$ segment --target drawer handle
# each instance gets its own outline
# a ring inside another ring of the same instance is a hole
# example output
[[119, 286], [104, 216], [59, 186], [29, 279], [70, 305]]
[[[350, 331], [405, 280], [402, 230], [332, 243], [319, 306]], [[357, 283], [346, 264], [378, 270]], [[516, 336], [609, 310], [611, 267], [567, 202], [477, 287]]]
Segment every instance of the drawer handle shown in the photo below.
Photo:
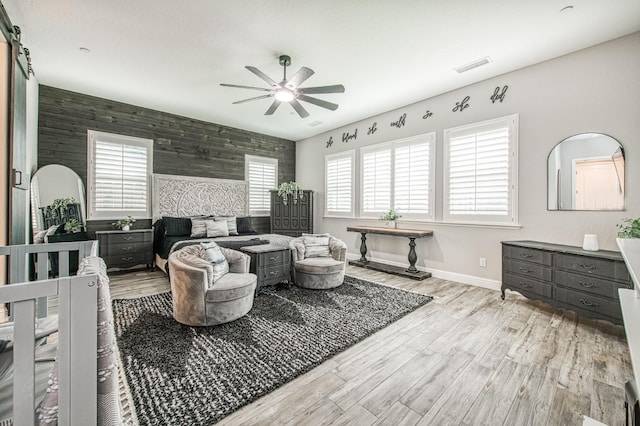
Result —
[[134, 259], [134, 257], [130, 257], [131, 256], [127, 257], [122, 257], [121, 260], [126, 261], [130, 261]]
[[273, 271], [269, 272], [269, 275], [277, 275], [281, 272], [279, 271]]
[[129, 241], [133, 239], [133, 236], [123, 236], [122, 239], [126, 241]]
[[593, 303], [586, 301], [583, 299], [579, 299], [580, 302], [584, 305], [590, 307], [597, 307], [600, 306], [596, 303]]
[[585, 288], [597, 288], [600, 287], [596, 284], [590, 283], [585, 283], [581, 281], [579, 281], [579, 284]]
[[272, 257], [268, 258], [273, 261], [279, 260], [279, 256], [274, 256]]
[[590, 270], [596, 269], [596, 268], [595, 264], [585, 265], [586, 264], [581, 264], [579, 265], [585, 269]]
[[122, 247], [121, 249], [124, 251], [128, 251], [134, 248], [130, 246], [127, 247]]
[[533, 288], [533, 285], [521, 282], [519, 282], [520, 285], [525, 288]]
[[524, 267], [519, 267], [520, 271], [524, 273], [531, 273], [535, 271], [528, 269]]
[[519, 255], [523, 258], [529, 258], [533, 257], [532, 255], [524, 252], [520, 252]]

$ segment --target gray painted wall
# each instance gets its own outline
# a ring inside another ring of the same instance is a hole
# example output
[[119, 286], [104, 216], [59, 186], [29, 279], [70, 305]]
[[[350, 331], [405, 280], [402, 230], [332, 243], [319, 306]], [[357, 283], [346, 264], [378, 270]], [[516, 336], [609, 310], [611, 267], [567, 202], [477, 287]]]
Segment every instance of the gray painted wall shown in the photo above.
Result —
[[[501, 278], [501, 241], [527, 239], [581, 246], [584, 233], [598, 234], [601, 249], [615, 249], [616, 225], [622, 218], [640, 216], [640, 104], [640, 32], [453, 91], [298, 142], [296, 169], [306, 171], [298, 174], [297, 180], [304, 188], [316, 190], [315, 232], [329, 232], [347, 242], [350, 256], [359, 256], [359, 234], [346, 232], [346, 227], [353, 225], [375, 225], [378, 221], [362, 219], [341, 219], [324, 217], [324, 162], [317, 160], [323, 156], [355, 148], [357, 168], [359, 164], [358, 148], [369, 145], [434, 131], [437, 135], [436, 194], [436, 212], [442, 211], [442, 138], [444, 129], [519, 113], [519, 227], [509, 228], [452, 225], [439, 222], [399, 222], [404, 227], [418, 229], [433, 229], [434, 237], [417, 241], [418, 267], [432, 270], [435, 276], [496, 288]], [[558, 142], [572, 135], [584, 132], [600, 132], [616, 138], [624, 146], [627, 160], [626, 211], [612, 212], [547, 211], [547, 156]], [[368, 240], [369, 253], [376, 259], [407, 265], [408, 240], [392, 237], [372, 236]], [[496, 86], [510, 86], [503, 102], [492, 103], [490, 98]], [[461, 112], [452, 112], [452, 108], [466, 96], [470, 96], [470, 107]], [[406, 126], [398, 128], [388, 125], [407, 113]], [[342, 132], [353, 133], [358, 128], [357, 139], [343, 143]], [[379, 131], [367, 136], [367, 130], [375, 121]], [[487, 258], [487, 268], [479, 267], [479, 257]], [[430, 118], [422, 119], [427, 110], [434, 112]], [[325, 144], [331, 136], [334, 142], [328, 149]]]

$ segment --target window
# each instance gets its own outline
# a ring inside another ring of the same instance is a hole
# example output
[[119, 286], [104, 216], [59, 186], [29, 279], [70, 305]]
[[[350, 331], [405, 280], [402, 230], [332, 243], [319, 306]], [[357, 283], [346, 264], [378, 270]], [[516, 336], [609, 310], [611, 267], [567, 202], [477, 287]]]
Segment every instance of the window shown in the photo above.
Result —
[[325, 192], [326, 196], [325, 211], [325, 215], [352, 217], [354, 212], [353, 206], [354, 164], [355, 151], [352, 150], [344, 153], [329, 155], [325, 157]]
[[446, 130], [444, 132], [444, 220], [448, 222], [457, 222], [491, 224], [517, 224], [517, 158], [518, 115], [514, 115], [502, 118]]
[[270, 190], [276, 189], [277, 185], [278, 167], [278, 159], [245, 155], [245, 178], [249, 183], [249, 210], [251, 214], [258, 215], [270, 215]]
[[361, 180], [362, 216], [379, 216], [390, 209], [398, 210], [405, 219], [433, 220], [433, 207], [434, 193], [433, 189], [434, 171], [435, 132], [405, 139], [361, 149]]
[[152, 140], [88, 130], [88, 143], [89, 219], [114, 219], [130, 215], [136, 218], [151, 218], [150, 179], [152, 171], [152, 162], [153, 144]]

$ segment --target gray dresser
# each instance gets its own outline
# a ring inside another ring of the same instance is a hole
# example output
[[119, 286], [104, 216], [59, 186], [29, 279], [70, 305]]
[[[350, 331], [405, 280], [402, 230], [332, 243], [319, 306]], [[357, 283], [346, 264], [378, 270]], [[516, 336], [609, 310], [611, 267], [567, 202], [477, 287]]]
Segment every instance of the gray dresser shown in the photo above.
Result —
[[622, 256], [618, 252], [602, 250], [596, 252], [586, 251], [578, 247], [531, 241], [509, 241], [502, 243], [503, 264], [502, 269], [502, 298], [505, 299], [505, 289], [517, 291], [528, 298], [542, 300], [554, 306], [571, 310], [584, 317], [608, 320], [616, 324], [622, 324], [622, 317], [618, 295], [618, 288], [632, 288], [631, 280]]
[[143, 264], [150, 268], [153, 264], [153, 229], [137, 229], [128, 231], [96, 231], [96, 237], [99, 242], [99, 254], [104, 260], [108, 268], [127, 268]]

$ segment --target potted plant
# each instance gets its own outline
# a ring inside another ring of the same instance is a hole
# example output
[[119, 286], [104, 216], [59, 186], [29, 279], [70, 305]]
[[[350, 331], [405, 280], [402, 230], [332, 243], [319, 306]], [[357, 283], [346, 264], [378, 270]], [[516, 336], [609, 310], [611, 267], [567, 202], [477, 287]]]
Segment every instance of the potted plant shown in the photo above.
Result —
[[113, 225], [120, 229], [124, 231], [129, 231], [132, 224], [136, 222], [136, 218], [135, 220], [132, 216], [127, 216], [126, 218], [120, 219], [113, 223], [111, 224]]
[[302, 199], [304, 195], [303, 191], [299, 185], [295, 181], [291, 181], [286, 183], [281, 183], [278, 188], [278, 196], [280, 196], [284, 205], [287, 205], [289, 196], [291, 196], [293, 203], [297, 204], [298, 200]]
[[393, 209], [391, 209], [385, 213], [381, 216], [380, 216], [379, 220], [385, 222], [385, 226], [391, 228], [396, 228], [397, 224], [396, 220], [403, 216], [402, 215]]
[[80, 232], [82, 228], [82, 224], [76, 219], [72, 218], [65, 222], [64, 228], [65, 232], [71, 233], [75, 233]]
[[634, 219], [630, 218], [623, 219], [621, 224], [615, 225], [621, 230], [617, 233], [619, 238], [640, 238], [640, 218]]

